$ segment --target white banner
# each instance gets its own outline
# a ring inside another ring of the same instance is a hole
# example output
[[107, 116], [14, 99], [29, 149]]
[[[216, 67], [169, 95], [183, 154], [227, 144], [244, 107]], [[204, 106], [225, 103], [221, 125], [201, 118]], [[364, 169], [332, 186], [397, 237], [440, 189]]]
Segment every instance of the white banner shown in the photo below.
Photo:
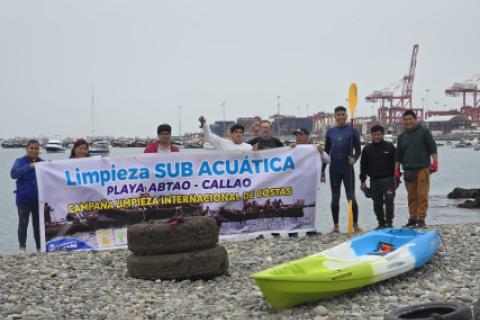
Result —
[[38, 183], [43, 247], [47, 251], [125, 248], [127, 243], [126, 232], [129, 225], [149, 220], [168, 219], [178, 216], [206, 215], [214, 217], [220, 225], [221, 236], [255, 233], [290, 231], [294, 232], [315, 230], [315, 205], [320, 157], [315, 145], [304, 145], [293, 148], [287, 147], [254, 152], [223, 152], [152, 154], [143, 154], [126, 157], [98, 157], [70, 160], [40, 162], [36, 169]]

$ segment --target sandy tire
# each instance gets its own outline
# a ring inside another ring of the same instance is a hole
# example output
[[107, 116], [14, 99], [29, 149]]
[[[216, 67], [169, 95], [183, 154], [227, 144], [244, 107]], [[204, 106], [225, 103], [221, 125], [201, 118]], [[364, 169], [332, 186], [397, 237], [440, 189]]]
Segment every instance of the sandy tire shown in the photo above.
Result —
[[178, 223], [175, 227], [171, 227], [167, 222], [161, 222], [155, 221], [133, 225], [129, 227], [127, 232], [128, 246], [129, 250], [138, 255], [153, 255], [178, 253], [213, 248], [218, 241], [218, 227], [216, 222], [213, 218], [198, 216], [185, 218], [185, 221]]
[[163, 280], [202, 279], [209, 279], [224, 274], [228, 269], [228, 255], [226, 249], [222, 246], [217, 246], [211, 249], [182, 253], [163, 255], [152, 255], [142, 256], [130, 254], [127, 259], [127, 267], [129, 276], [136, 278], [154, 280], [159, 279]]
[[478, 301], [473, 304], [473, 319], [476, 320], [480, 320], [480, 298]]
[[459, 303], [441, 302], [432, 303], [410, 306], [398, 309], [384, 317], [385, 320], [413, 319], [432, 320], [442, 319], [447, 320], [472, 320], [472, 314], [470, 308], [467, 306]]

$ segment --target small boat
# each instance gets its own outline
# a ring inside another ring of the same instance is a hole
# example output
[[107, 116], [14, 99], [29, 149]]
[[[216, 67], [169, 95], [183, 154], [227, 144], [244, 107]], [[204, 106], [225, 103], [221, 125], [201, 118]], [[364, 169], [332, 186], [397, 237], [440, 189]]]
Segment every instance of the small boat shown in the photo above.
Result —
[[45, 147], [46, 152], [51, 153], [56, 153], [65, 152], [65, 149], [59, 139], [49, 139]]
[[441, 242], [438, 232], [434, 231], [421, 232], [413, 229], [388, 228], [368, 233], [316, 254], [297, 260], [285, 263], [251, 275], [270, 304], [277, 309], [281, 309], [342, 294], [398, 275], [422, 266], [430, 260], [437, 250]]
[[110, 153], [110, 144], [108, 141], [104, 140], [94, 140], [91, 144], [90, 148], [89, 149], [89, 153], [92, 155], [98, 154], [103, 155], [101, 154], [105, 155]]

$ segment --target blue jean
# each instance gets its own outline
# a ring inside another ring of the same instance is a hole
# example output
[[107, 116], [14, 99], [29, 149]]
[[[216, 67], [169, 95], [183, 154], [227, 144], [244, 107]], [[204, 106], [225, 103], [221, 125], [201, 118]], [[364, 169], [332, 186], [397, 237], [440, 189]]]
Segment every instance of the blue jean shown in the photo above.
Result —
[[30, 213], [32, 214], [32, 222], [35, 241], [37, 250], [41, 248], [40, 236], [39, 217], [39, 210], [38, 203], [30, 203], [26, 204], [17, 204], [19, 220], [18, 231], [18, 239], [20, 248], [26, 248], [27, 233], [27, 229], [29, 221]]

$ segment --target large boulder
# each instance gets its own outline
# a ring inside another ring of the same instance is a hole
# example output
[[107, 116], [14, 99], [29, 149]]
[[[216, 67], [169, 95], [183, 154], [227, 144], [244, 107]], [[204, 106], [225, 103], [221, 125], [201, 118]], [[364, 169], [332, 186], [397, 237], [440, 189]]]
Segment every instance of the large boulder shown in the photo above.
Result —
[[480, 208], [480, 197], [475, 198], [477, 199], [471, 200], [467, 200], [464, 202], [460, 204], [458, 204], [458, 207], [462, 208], [466, 208], [473, 209]]
[[456, 199], [469, 198], [471, 199], [480, 197], [480, 189], [466, 189], [457, 187], [451, 192], [446, 196], [451, 199]]

